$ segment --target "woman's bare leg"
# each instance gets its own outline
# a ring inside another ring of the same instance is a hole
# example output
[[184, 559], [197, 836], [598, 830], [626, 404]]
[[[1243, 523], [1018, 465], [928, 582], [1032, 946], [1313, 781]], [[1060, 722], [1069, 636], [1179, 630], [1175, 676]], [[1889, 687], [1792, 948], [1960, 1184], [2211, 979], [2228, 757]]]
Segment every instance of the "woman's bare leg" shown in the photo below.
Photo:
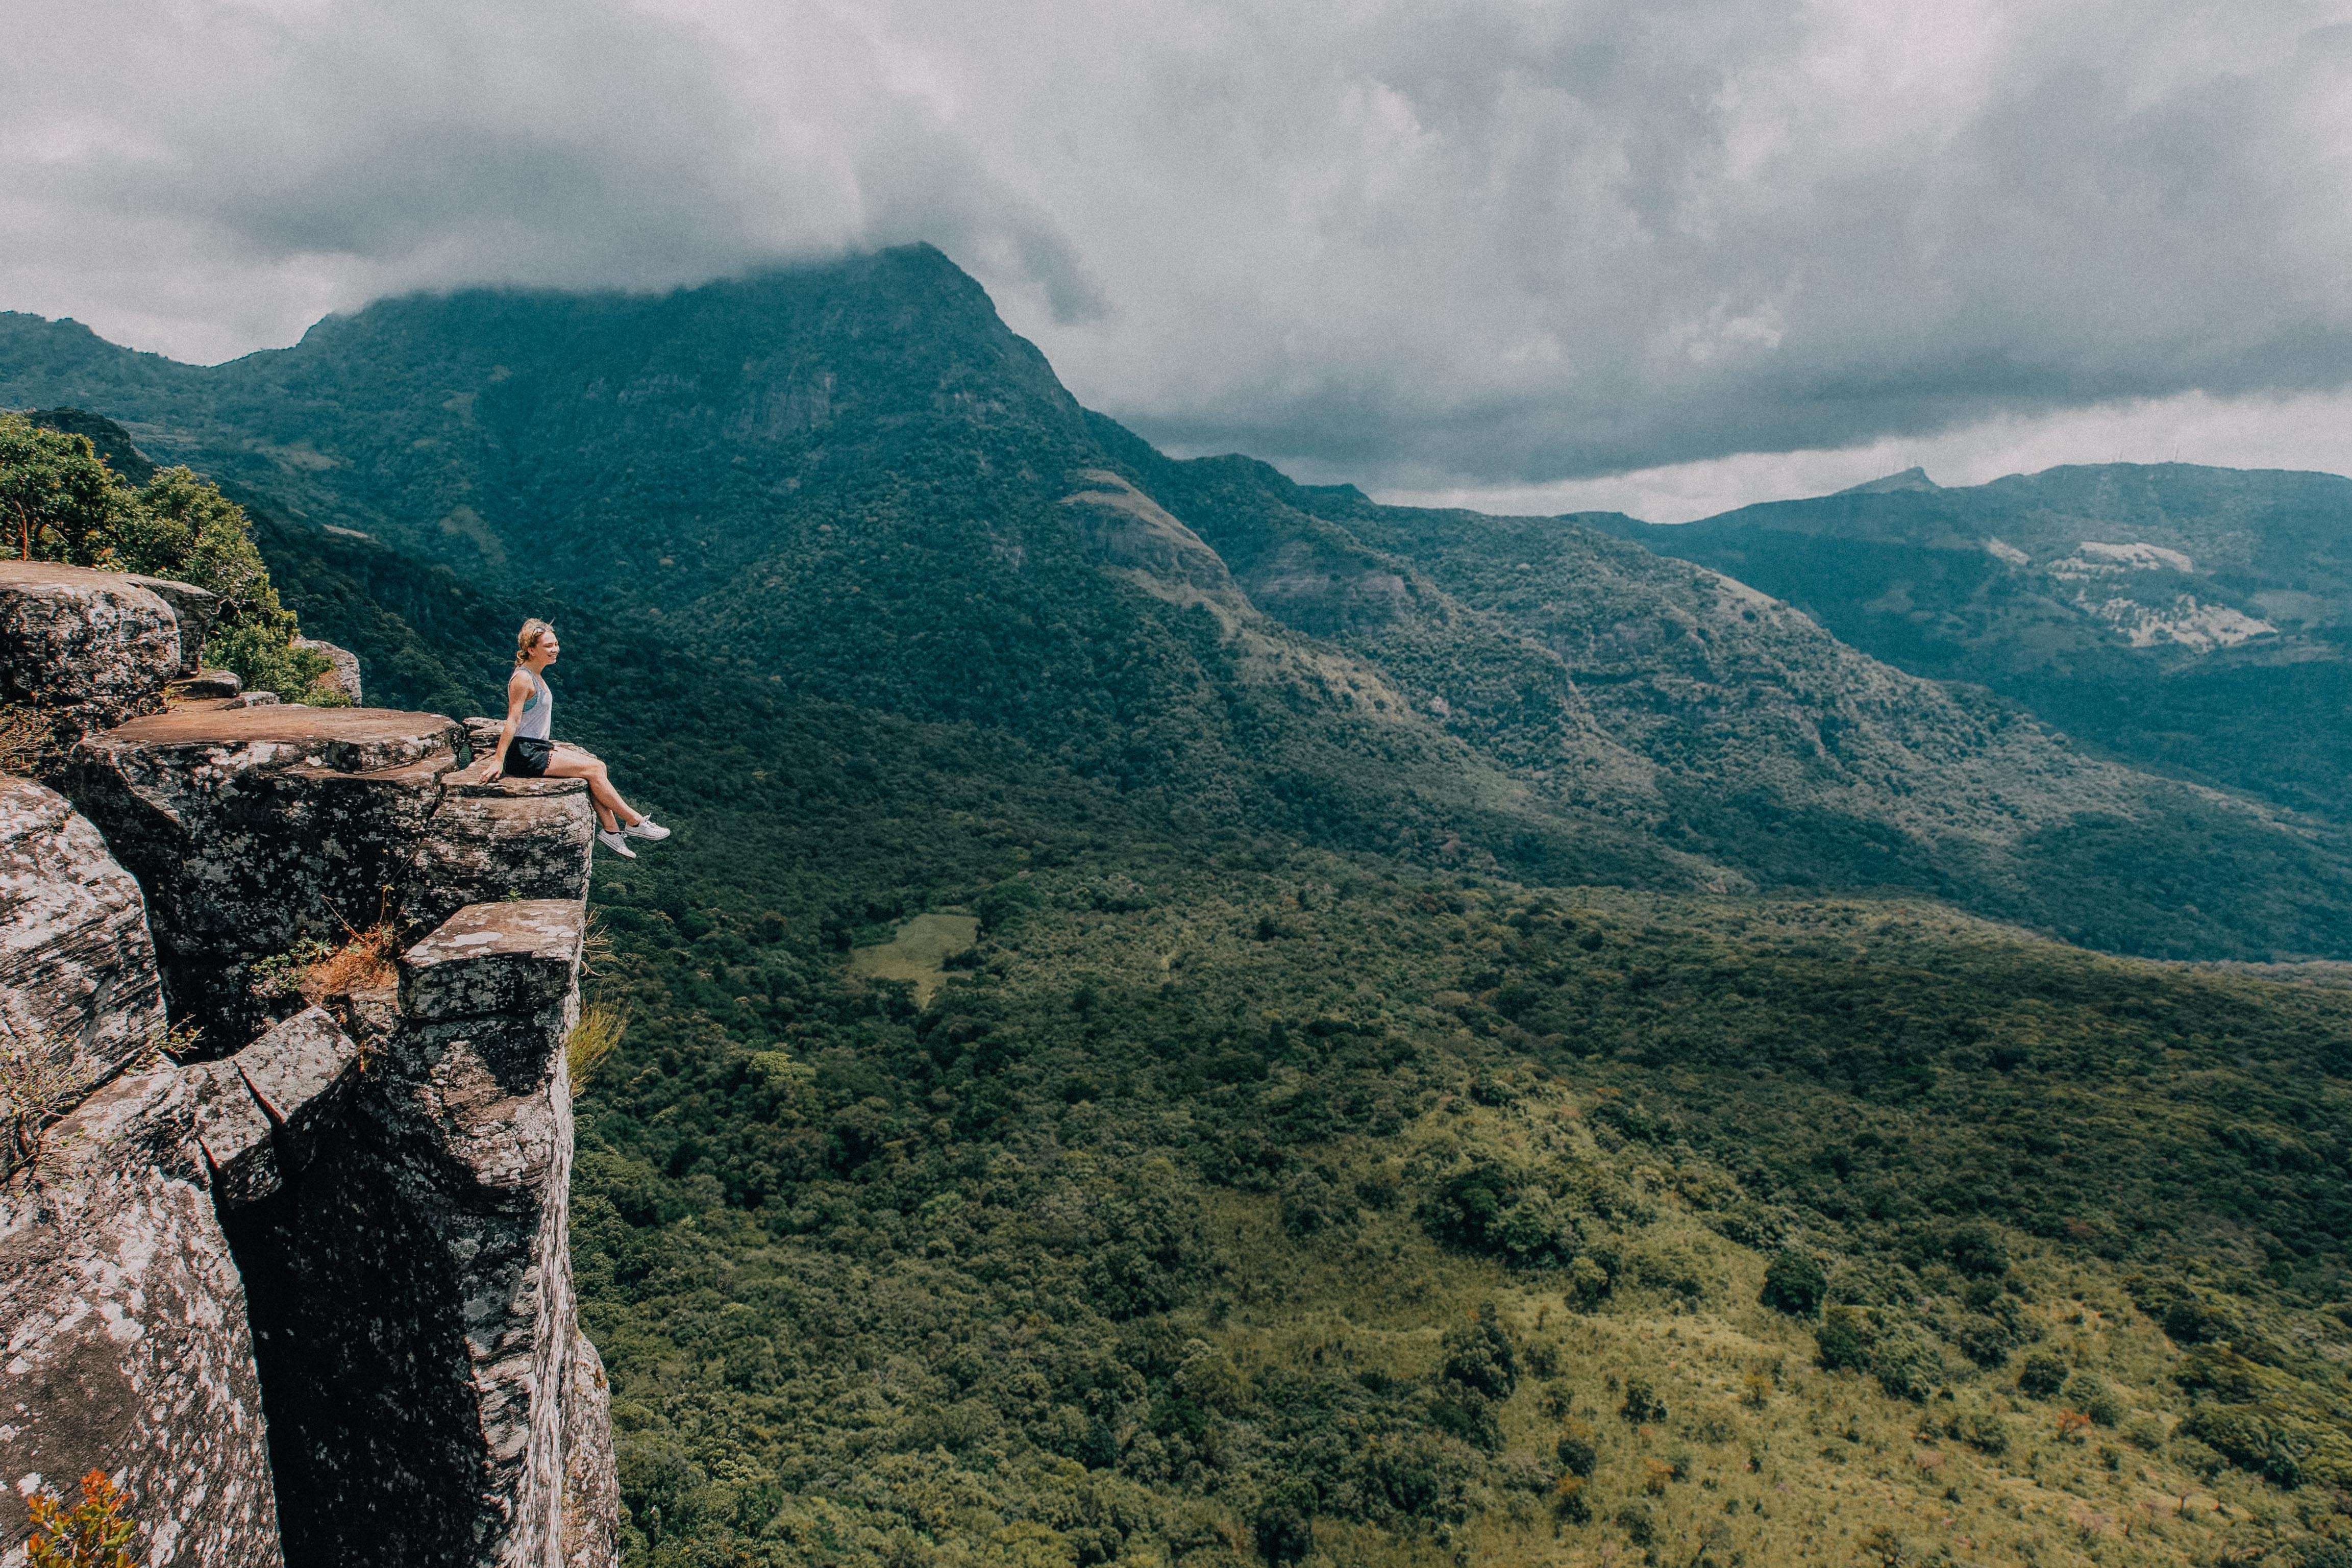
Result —
[[557, 746], [547, 766], [544, 776], [559, 778], [581, 778], [586, 779], [600, 824], [608, 831], [618, 831], [618, 826], [641, 821], [642, 815], [627, 805], [610, 782], [604, 762], [569, 746]]

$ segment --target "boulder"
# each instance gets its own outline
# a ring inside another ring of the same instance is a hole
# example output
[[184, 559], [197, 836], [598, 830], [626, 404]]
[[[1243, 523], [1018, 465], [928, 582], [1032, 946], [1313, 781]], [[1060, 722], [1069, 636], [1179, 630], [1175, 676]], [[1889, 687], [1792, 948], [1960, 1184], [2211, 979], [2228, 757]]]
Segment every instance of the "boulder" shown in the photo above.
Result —
[[275, 1131], [283, 1165], [298, 1172], [317, 1154], [321, 1138], [350, 1096], [362, 1065], [362, 1051], [323, 1009], [314, 1006], [277, 1024], [232, 1059], [256, 1103]]
[[333, 643], [298, 636], [290, 642], [293, 648], [324, 655], [329, 660], [332, 668], [320, 681], [341, 694], [351, 706], [361, 706], [363, 700], [360, 664], [356, 654]]
[[0, 561], [0, 702], [37, 706], [49, 715], [58, 744], [64, 747], [86, 733], [160, 707], [163, 685], [180, 672], [183, 653], [178, 617], [166, 601], [124, 574], [40, 562]]
[[259, 1106], [234, 1059], [195, 1064], [188, 1070], [195, 1095], [194, 1124], [196, 1136], [211, 1173], [215, 1200], [224, 1210], [238, 1208], [279, 1191], [283, 1179], [270, 1119]]
[[268, 1003], [251, 993], [254, 965], [312, 937], [332, 941], [399, 911], [413, 887], [416, 851], [441, 800], [440, 779], [455, 767], [456, 726], [437, 716], [382, 710], [284, 707], [189, 709], [149, 716], [82, 740], [63, 767], [61, 783], [147, 890], [150, 922], [173, 1009], [203, 1023], [211, 1055], [238, 1048], [270, 1021]]
[[83, 1092], [120, 1071], [163, 1037], [166, 1017], [140, 885], [111, 856], [96, 829], [53, 791], [26, 780], [0, 776], [0, 1015], [16, 1049], [36, 1052], [58, 1082]]
[[200, 668], [170, 684], [165, 693], [172, 701], [206, 701], [236, 698], [243, 693], [242, 678], [231, 671]]
[[243, 1284], [220, 1225], [194, 1132], [194, 1085], [183, 1071], [160, 1063], [113, 1080], [51, 1131], [48, 1168], [0, 1189], [0, 1560], [16, 1562], [30, 1531], [26, 1493], [43, 1485], [74, 1500], [76, 1479], [95, 1468], [123, 1476], [136, 1530], [131, 1560], [161, 1568], [255, 1568], [281, 1563], [271, 1467]]
[[184, 678], [200, 671], [203, 650], [210, 631], [221, 614], [223, 602], [217, 594], [191, 584], [126, 572], [122, 579], [153, 594], [173, 608], [180, 632], [181, 654], [176, 673]]

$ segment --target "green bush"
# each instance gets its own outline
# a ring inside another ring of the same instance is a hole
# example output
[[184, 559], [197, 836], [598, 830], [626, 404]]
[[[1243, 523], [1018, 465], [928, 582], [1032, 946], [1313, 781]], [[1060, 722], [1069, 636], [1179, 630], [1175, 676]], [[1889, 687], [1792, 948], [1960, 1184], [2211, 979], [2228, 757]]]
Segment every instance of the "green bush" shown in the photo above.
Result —
[[1885, 1335], [1870, 1348], [1870, 1369], [1884, 1391], [1890, 1396], [1922, 1403], [1934, 1393], [1942, 1376], [1942, 1362], [1929, 1343], [1906, 1333]]
[[1636, 1376], [1626, 1378], [1620, 1415], [1627, 1422], [1636, 1424], [1662, 1424], [1668, 1416], [1667, 1407], [1647, 1378]]
[[2069, 1406], [2103, 1427], [2115, 1427], [2124, 1419], [2124, 1407], [2105, 1384], [2096, 1376], [2086, 1372], [2075, 1374], [2064, 1385], [2063, 1395]]
[[1472, 1322], [1447, 1329], [1442, 1338], [1443, 1376], [1496, 1400], [1507, 1400], [1517, 1386], [1517, 1374], [1513, 1348], [1492, 1301], [1481, 1302]]
[[1832, 1314], [1816, 1333], [1817, 1362], [1826, 1371], [1865, 1371], [1870, 1366], [1870, 1346], [1856, 1322], [1849, 1316]]
[[1998, 1233], [1990, 1227], [1979, 1223], [1956, 1228], [1947, 1239], [1945, 1249], [1951, 1265], [1962, 1274], [1977, 1279], [1996, 1279], [2007, 1273], [2011, 1265], [2007, 1249]]
[[2063, 1357], [2051, 1351], [2037, 1351], [2027, 1357], [2021, 1366], [2017, 1380], [2019, 1390], [2035, 1398], [2047, 1400], [2055, 1397], [2064, 1388], [2071, 1372], [2071, 1365]]
[[1784, 1251], [1776, 1254], [1768, 1265], [1760, 1300], [1765, 1306], [1791, 1317], [1811, 1318], [1819, 1311], [1827, 1288], [1826, 1276], [1818, 1262], [1801, 1254]]
[[2007, 1454], [2012, 1437], [2008, 1423], [1996, 1414], [1977, 1410], [1960, 1415], [1949, 1426], [1948, 1435], [1990, 1457], [1997, 1458]]

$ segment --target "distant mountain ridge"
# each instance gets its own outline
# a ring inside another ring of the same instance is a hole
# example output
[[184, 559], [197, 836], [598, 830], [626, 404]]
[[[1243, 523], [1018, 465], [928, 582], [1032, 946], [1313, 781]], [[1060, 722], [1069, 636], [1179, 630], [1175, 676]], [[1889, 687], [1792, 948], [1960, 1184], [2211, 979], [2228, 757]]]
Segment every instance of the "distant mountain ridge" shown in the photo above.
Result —
[[[1380, 507], [1349, 486], [1303, 487], [1244, 457], [1176, 462], [1076, 402], [965, 274], [921, 246], [652, 297], [490, 291], [391, 300], [319, 324], [298, 346], [204, 370], [110, 348], [73, 325], [0, 316], [0, 404], [79, 406], [122, 419], [149, 454], [207, 470], [290, 529], [353, 531], [505, 597], [558, 595], [726, 673], [866, 710], [996, 731], [1115, 788], [1181, 834], [1244, 828], [1559, 881], [1665, 886], [1905, 886], [2100, 946], [2179, 956], [2336, 955], [2352, 947], [2352, 857], [2332, 834], [2074, 753], [2015, 707], [1913, 677], [1850, 650], [1723, 568], [1699, 570], [1604, 537], [1640, 527]], [[1846, 507], [1934, 504], [1957, 492], [1907, 490], [1845, 497]], [[667, 715], [693, 745], [710, 718]]]
[[2119, 464], [2060, 467], [1968, 487], [1892, 488], [1888, 480], [1828, 497], [1756, 505], [1689, 525], [1601, 524], [1619, 537], [1733, 574], [1798, 605], [1843, 640], [1916, 674], [1982, 684], [2123, 759], [2346, 821], [2352, 807], [2344, 781], [2352, 756], [2352, 479], [2325, 474]]

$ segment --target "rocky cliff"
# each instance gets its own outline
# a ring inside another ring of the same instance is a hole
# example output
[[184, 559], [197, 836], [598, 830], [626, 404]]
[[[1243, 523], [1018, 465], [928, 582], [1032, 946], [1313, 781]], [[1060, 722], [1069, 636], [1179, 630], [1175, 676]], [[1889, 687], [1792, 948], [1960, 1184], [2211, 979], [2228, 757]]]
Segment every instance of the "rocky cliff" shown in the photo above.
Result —
[[[0, 1198], [0, 1566], [26, 1561], [26, 1498], [102, 1469], [127, 1490], [141, 1563], [248, 1568], [255, 1563], [600, 1565], [615, 1560], [618, 1511], [603, 1367], [577, 1325], [567, 1245], [572, 1130], [564, 1045], [577, 1017], [591, 814], [576, 780], [490, 785], [462, 766], [463, 730], [439, 716], [175, 697], [166, 686], [197, 668], [203, 610], [170, 586], [61, 568], [0, 568], [0, 697], [63, 718], [44, 785], [0, 777], [0, 1091], [8, 1162]], [[300, 992], [269, 984], [268, 960], [309, 939], [354, 956], [311, 971]]]

